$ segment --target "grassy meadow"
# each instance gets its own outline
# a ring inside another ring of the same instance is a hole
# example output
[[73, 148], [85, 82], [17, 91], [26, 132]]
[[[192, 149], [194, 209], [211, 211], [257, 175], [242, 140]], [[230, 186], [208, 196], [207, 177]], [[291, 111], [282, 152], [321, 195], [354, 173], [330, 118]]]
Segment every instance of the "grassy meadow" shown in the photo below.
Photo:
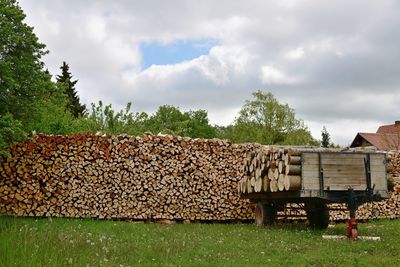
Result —
[[359, 224], [360, 235], [380, 236], [382, 241], [323, 240], [321, 234], [344, 234], [346, 225], [340, 224], [323, 231], [309, 229], [305, 223], [293, 223], [276, 225], [272, 227], [257, 227], [251, 224], [179, 224], [171, 225], [136, 223], [120, 221], [108, 221], [88, 219], [42, 218], [23, 218], [0, 216], [0, 266], [400, 266], [400, 220], [382, 220]]

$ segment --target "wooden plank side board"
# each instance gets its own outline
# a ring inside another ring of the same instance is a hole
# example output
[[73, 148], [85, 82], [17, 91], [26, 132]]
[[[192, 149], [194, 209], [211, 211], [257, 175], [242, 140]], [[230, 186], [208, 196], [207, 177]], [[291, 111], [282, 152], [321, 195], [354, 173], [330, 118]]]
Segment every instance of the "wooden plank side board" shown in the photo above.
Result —
[[[304, 152], [302, 155], [302, 188], [305, 189], [316, 190], [320, 188], [320, 181], [319, 183], [320, 172], [319, 157], [321, 157], [321, 165], [323, 169], [324, 186], [324, 190], [346, 190], [351, 187], [356, 190], [365, 190], [367, 187], [367, 181], [365, 167], [365, 159], [367, 159], [367, 154], [355, 153], [316, 153]], [[376, 190], [387, 190], [386, 179], [385, 174], [386, 176], [385, 158], [384, 154], [375, 153], [370, 155], [371, 186], [375, 184]]]
[[303, 153], [302, 156], [302, 166], [301, 170], [302, 174], [302, 189], [305, 190], [319, 190], [319, 175], [318, 158], [318, 154], [316, 153]]
[[371, 162], [379, 162], [382, 164], [377, 164], [371, 165], [371, 170], [370, 168], [371, 174], [371, 186], [375, 186], [375, 190], [380, 191], [380, 190], [385, 191], [389, 190], [388, 189], [387, 185], [386, 168], [385, 161], [386, 163], [386, 158], [385, 154], [371, 154], [370, 156]]

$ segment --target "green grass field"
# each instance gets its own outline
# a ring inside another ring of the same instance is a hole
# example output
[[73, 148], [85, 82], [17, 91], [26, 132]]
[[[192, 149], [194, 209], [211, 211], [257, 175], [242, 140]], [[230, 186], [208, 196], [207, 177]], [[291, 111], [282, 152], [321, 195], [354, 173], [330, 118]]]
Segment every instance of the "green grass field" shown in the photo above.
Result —
[[359, 231], [361, 235], [380, 236], [382, 241], [323, 240], [321, 234], [344, 234], [345, 226], [341, 224], [323, 231], [310, 230], [305, 223], [294, 223], [277, 225], [272, 227], [259, 227], [249, 224], [186, 224], [166, 225], [94, 220], [88, 219], [48, 219], [18, 218], [1, 216], [0, 221], [0, 266], [279, 266], [400, 266], [400, 220], [383, 220], [360, 224]]

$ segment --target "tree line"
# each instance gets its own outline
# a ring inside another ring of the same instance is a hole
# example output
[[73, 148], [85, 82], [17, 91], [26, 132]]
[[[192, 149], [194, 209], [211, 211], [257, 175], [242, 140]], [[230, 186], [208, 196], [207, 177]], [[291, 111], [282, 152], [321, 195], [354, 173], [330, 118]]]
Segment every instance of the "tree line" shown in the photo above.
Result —
[[[271, 93], [263, 91], [254, 91], [252, 99], [246, 100], [235, 120], [231, 125], [224, 127], [210, 124], [206, 110], [198, 110], [182, 111], [177, 107], [169, 105], [160, 106], [153, 114], [142, 112], [132, 112], [132, 102], [127, 103], [126, 108], [119, 111], [114, 110], [111, 104], [105, 104], [101, 101], [92, 104], [89, 108], [82, 104], [76, 90], [77, 80], [73, 80], [73, 76], [66, 61], [62, 63], [60, 74], [56, 76], [56, 80], [52, 82], [52, 77], [41, 58], [48, 53], [45, 45], [41, 43], [34, 33], [33, 28], [24, 22], [25, 15], [23, 11], [15, 0], [0, 0], [0, 155], [6, 155], [8, 146], [13, 142], [22, 140], [33, 131], [46, 134], [68, 134], [100, 131], [109, 134], [122, 134], [139, 135], [145, 132], [162, 133], [186, 136], [194, 138], [224, 138], [238, 143], [249, 142], [256, 142], [264, 144], [306, 145], [320, 145], [320, 141], [313, 138], [308, 128], [301, 119], [297, 118], [294, 110], [286, 104], [280, 103]], [[329, 145], [329, 135], [324, 128], [323, 145]]]

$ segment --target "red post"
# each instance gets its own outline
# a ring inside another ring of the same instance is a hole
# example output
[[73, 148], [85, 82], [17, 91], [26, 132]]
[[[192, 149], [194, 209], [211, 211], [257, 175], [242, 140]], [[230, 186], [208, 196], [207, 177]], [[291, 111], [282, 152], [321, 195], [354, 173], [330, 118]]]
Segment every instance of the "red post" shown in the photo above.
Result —
[[346, 232], [346, 236], [348, 239], [352, 238], [353, 240], [357, 240], [358, 238], [358, 229], [357, 222], [355, 218], [350, 218], [347, 223]]

